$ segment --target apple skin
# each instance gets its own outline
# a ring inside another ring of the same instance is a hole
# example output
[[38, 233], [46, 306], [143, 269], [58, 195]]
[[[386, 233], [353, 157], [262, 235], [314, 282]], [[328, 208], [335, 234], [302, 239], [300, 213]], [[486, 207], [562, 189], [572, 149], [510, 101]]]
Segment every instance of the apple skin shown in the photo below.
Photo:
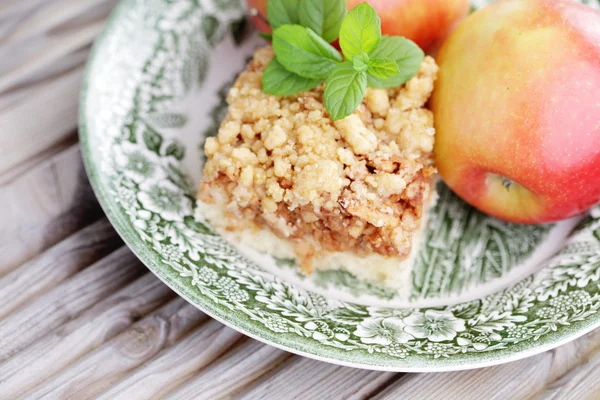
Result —
[[[377, 10], [382, 21], [382, 32], [387, 35], [402, 36], [412, 40], [427, 52], [435, 52], [454, 27], [467, 15], [470, 7], [469, 0], [370, 0], [366, 1]], [[267, 0], [247, 0], [248, 9], [255, 8], [265, 17]], [[260, 32], [271, 32], [270, 27], [263, 21], [256, 17], [251, 18]], [[347, 0], [348, 9], [350, 10], [366, 0]]]
[[[403, 36], [413, 41], [428, 53], [435, 53], [454, 28], [467, 16], [470, 6], [470, 0], [368, 0], [369, 4], [376, 9], [381, 19], [383, 34], [393, 36]], [[357, 5], [365, 2], [365, 0], [347, 0], [349, 11]]]
[[263, 18], [267, 18], [267, 0], [246, 0], [247, 8], [248, 12], [254, 8], [259, 12], [262, 17], [254, 16], [250, 15], [252, 21], [254, 25], [260, 32], [270, 33], [273, 31], [269, 25]]
[[[435, 154], [437, 166], [443, 179], [458, 195], [481, 211], [508, 221], [520, 223], [545, 223], [565, 219], [579, 214], [600, 202], [600, 28], [600, 12], [569, 0], [502, 0], [471, 15], [455, 30], [442, 47], [437, 59], [441, 69], [430, 104], [435, 116], [436, 136]], [[505, 177], [514, 183], [507, 187]]]

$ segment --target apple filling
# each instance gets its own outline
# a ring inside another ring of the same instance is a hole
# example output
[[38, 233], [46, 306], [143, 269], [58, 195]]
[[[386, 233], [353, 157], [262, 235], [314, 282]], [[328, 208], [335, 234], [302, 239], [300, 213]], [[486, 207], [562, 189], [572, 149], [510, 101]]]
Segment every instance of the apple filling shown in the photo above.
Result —
[[[360, 276], [384, 281], [406, 266], [401, 262], [410, 258], [421, 233], [424, 214], [431, 203], [435, 171], [432, 155], [434, 140], [433, 114], [424, 107], [433, 89], [438, 68], [432, 57], [426, 57], [418, 74], [405, 84], [391, 89], [368, 89], [364, 101], [353, 114], [339, 121], [332, 121], [325, 109], [323, 98], [324, 85], [295, 96], [277, 97], [262, 92], [261, 82], [263, 71], [273, 57], [273, 50], [268, 47], [257, 51], [246, 69], [238, 78], [228, 95], [229, 111], [216, 137], [207, 139], [204, 150], [208, 158], [199, 193], [199, 213], [218, 229], [251, 239], [253, 247], [275, 253], [286, 250], [298, 259], [304, 271], [310, 273], [312, 269], [337, 267], [341, 264]], [[358, 268], [348, 267], [355, 262]]]

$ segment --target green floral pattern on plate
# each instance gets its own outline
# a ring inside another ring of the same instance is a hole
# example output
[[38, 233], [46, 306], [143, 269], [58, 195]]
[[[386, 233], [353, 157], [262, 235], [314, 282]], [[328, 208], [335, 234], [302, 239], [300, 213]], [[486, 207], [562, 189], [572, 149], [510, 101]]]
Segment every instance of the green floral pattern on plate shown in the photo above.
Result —
[[[88, 175], [107, 214], [125, 240], [151, 270], [190, 302], [228, 324], [260, 340], [319, 359], [361, 367], [392, 370], [425, 371], [468, 368], [496, 364], [540, 352], [585, 333], [599, 324], [600, 292], [600, 207], [595, 210], [571, 235], [561, 252], [550, 260], [538, 273], [494, 294], [470, 302], [436, 307], [406, 308], [378, 307], [326, 297], [280, 279], [236, 251], [231, 245], [193, 217], [195, 186], [186, 171], [202, 157], [197, 147], [204, 131], [219, 120], [206, 115], [218, 102], [217, 90], [233, 75], [223, 76], [216, 86], [210, 77], [210, 66], [224, 46], [237, 53], [244, 26], [239, 0], [125, 0], [116, 12], [96, 47], [89, 67], [81, 107], [81, 142]], [[426, 267], [416, 266], [414, 298], [423, 298], [432, 293], [438, 296], [469, 287], [472, 275], [484, 281], [503, 274], [531, 252], [545, 236], [547, 228], [513, 228], [468, 210], [468, 216], [459, 218], [463, 225], [450, 224], [451, 229], [431, 230], [425, 247], [432, 247], [439, 230], [461, 240], [458, 247], [436, 248], [446, 256], [433, 273], [441, 269], [449, 284], [433, 286], [440, 278], [425, 274]], [[464, 259], [475, 259], [474, 254], [482, 255], [473, 268], [481, 268], [478, 274], [461, 276]], [[486, 241], [468, 240], [474, 226], [482, 231]], [[203, 94], [191, 110], [184, 100], [195, 93]], [[433, 265], [429, 259], [421, 259], [423, 266]], [[448, 214], [431, 221], [438, 225]], [[508, 228], [508, 239], [498, 240]], [[506, 254], [514, 258], [498, 263]], [[442, 206], [455, 200], [444, 199]]]

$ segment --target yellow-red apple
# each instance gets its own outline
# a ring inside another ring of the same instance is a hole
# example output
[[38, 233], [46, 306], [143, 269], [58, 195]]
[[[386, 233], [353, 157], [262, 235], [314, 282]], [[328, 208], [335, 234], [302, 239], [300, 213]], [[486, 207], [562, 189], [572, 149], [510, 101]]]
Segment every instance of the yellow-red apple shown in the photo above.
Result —
[[[461, 20], [466, 16], [469, 10], [469, 0], [368, 0], [367, 2], [377, 10], [381, 18], [383, 34], [399, 36], [403, 36], [414, 41], [427, 52], [435, 51], [456, 25]], [[266, 8], [267, 0], [247, 0], [249, 10], [255, 8], [262, 16], [266, 16]], [[258, 29], [262, 32], [270, 32], [269, 26], [262, 18], [254, 16], [253, 20]], [[348, 9], [350, 10], [366, 0], [347, 0]]]
[[[381, 19], [383, 34], [388, 35], [405, 37], [413, 41], [427, 52], [435, 52], [461, 20], [468, 14], [470, 6], [469, 0], [368, 0], [367, 2], [376, 9]], [[366, 0], [347, 0], [349, 11]]]
[[[261, 32], [267, 33], [271, 33], [272, 30], [266, 19], [267, 17], [267, 0], [246, 0], [247, 8], [250, 14], [252, 21], [257, 29]], [[252, 14], [252, 10], [255, 10], [259, 13], [256, 15]]]
[[521, 223], [542, 223], [564, 219], [581, 213], [600, 201], [600, 12], [569, 0], [502, 0], [466, 18], [443, 45], [438, 56], [440, 72], [431, 102], [437, 132], [435, 151], [437, 166], [445, 182], [461, 197], [484, 212], [506, 220]]

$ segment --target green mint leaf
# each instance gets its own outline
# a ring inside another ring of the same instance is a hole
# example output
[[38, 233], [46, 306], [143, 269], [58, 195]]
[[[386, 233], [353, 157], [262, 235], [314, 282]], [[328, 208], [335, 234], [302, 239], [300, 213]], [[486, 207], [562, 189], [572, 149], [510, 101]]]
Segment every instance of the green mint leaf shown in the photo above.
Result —
[[353, 60], [352, 61], [354, 69], [358, 72], [363, 72], [367, 71], [371, 62], [370, 58], [369, 57], [366, 53], [362, 53], [362, 54], [354, 56]]
[[381, 21], [377, 13], [371, 6], [366, 3], [362, 3], [354, 8], [343, 21], [340, 31], [340, 46], [346, 59], [351, 60], [355, 56], [364, 53], [371, 54], [377, 47], [382, 37], [381, 30]]
[[324, 94], [325, 106], [331, 117], [334, 121], [342, 119], [352, 114], [363, 101], [367, 86], [367, 76], [366, 72], [359, 72], [355, 70], [352, 62], [347, 61], [336, 66], [327, 80]]
[[379, 46], [371, 55], [372, 59], [386, 58], [394, 60], [399, 68], [400, 73], [396, 76], [385, 79], [380, 78], [373, 75], [369, 75], [368, 86], [375, 88], [387, 88], [399, 86], [413, 77], [419, 70], [425, 55], [422, 49], [413, 42], [403, 37], [396, 37], [384, 36]]
[[272, 29], [274, 30], [281, 26], [288, 24], [297, 24], [299, 21], [299, 0], [267, 0], [267, 18]]
[[266, 68], [263, 75], [262, 82], [263, 91], [268, 94], [279, 96], [290, 96], [305, 91], [313, 89], [321, 83], [320, 80], [304, 78], [287, 70], [274, 58]]
[[396, 62], [389, 58], [379, 58], [370, 60], [368, 67], [367, 72], [370, 76], [384, 80], [396, 77], [400, 74], [400, 70]]
[[325, 80], [333, 69], [342, 59], [340, 53], [333, 47], [309, 28], [306, 28], [299, 25], [285, 25], [275, 30], [273, 34], [273, 46], [277, 59], [287, 70], [306, 78]]
[[300, 24], [311, 29], [325, 40], [330, 43], [334, 41], [338, 38], [341, 25], [347, 14], [346, 0], [301, 0], [299, 10], [299, 18]]
[[273, 36], [272, 35], [272, 34], [267, 33], [263, 32], [259, 32], [261, 33], [258, 33], [258, 36], [268, 41], [272, 41]]

